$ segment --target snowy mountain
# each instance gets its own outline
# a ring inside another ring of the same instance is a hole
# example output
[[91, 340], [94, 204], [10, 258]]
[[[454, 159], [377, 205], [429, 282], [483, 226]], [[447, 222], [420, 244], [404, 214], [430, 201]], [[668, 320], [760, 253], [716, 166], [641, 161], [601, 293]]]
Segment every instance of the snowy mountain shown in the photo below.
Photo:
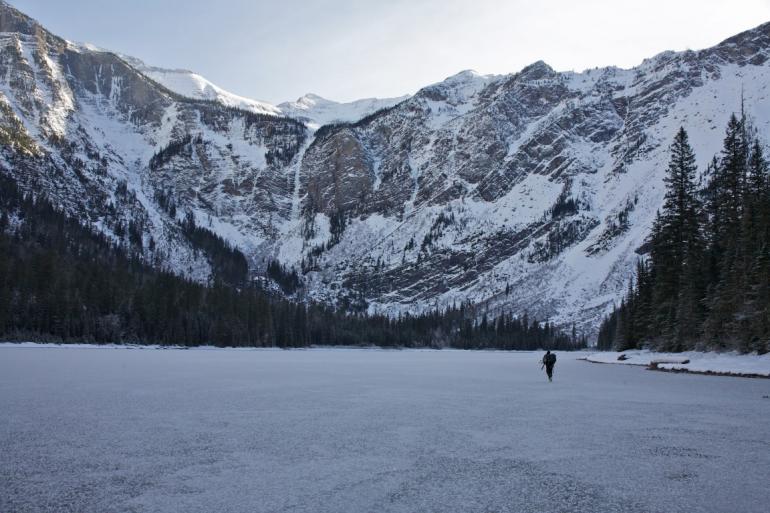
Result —
[[150, 78], [172, 91], [184, 96], [197, 99], [216, 101], [226, 106], [252, 111], [259, 114], [282, 115], [281, 110], [272, 104], [240, 96], [227, 91], [217, 86], [205, 78], [191, 71], [177, 69], [173, 70], [150, 66], [139, 59], [121, 54], [121, 58], [144, 75]]
[[[303, 158], [300, 182], [313, 210], [322, 215], [307, 218], [304, 233], [316, 233], [304, 255], [312, 288], [319, 296], [332, 298], [342, 290], [366, 299], [371, 308], [394, 312], [421, 305], [427, 308], [470, 300], [485, 305], [491, 314], [506, 310], [549, 318], [564, 325], [574, 321], [587, 332], [622, 294], [662, 199], [668, 145], [681, 124], [687, 127], [702, 168], [720, 147], [726, 120], [739, 106], [743, 87], [747, 111], [762, 134], [770, 133], [769, 67], [770, 25], [764, 25], [705, 51], [661, 54], [630, 70], [612, 68], [561, 74], [540, 61], [511, 76], [483, 77], [466, 72], [424, 89], [395, 108], [362, 122], [318, 133]], [[342, 236], [331, 233], [327, 220], [341, 217], [349, 221]], [[312, 250], [313, 242], [340, 240], [329, 249]], [[284, 251], [281, 258], [289, 261], [296, 252]]]
[[406, 99], [409, 95], [396, 98], [379, 99], [375, 98], [364, 99], [346, 103], [332, 101], [311, 93], [307, 94], [293, 102], [285, 102], [278, 105], [243, 97], [224, 90], [198, 74], [187, 70], [174, 70], [149, 66], [139, 59], [121, 54], [122, 59], [143, 74], [176, 93], [191, 98], [215, 101], [227, 106], [251, 111], [255, 113], [289, 117], [300, 120], [314, 130], [325, 124], [356, 121], [379, 110], [390, 107]]
[[309, 127], [316, 129], [321, 126], [334, 123], [354, 122], [380, 110], [391, 107], [408, 98], [408, 96], [384, 99], [373, 98], [357, 100], [349, 103], [341, 103], [325, 99], [317, 95], [310, 93], [293, 102], [280, 103], [278, 107], [284, 115], [307, 122]]
[[[141, 249], [146, 260], [203, 281], [210, 275], [210, 265], [179, 227], [178, 220], [190, 211], [197, 221], [241, 248], [250, 258], [254, 275], [261, 275], [269, 260], [304, 269], [304, 297], [386, 312], [415, 311], [470, 301], [492, 314], [507, 311], [549, 319], [590, 332], [623, 293], [661, 200], [668, 145], [681, 124], [686, 127], [702, 168], [720, 146], [728, 115], [739, 109], [742, 88], [746, 107], [761, 135], [770, 133], [770, 23], [743, 33], [707, 50], [662, 53], [629, 70], [611, 68], [559, 73], [540, 61], [510, 75], [484, 76], [467, 71], [425, 88], [410, 98], [335, 104], [311, 95], [259, 114], [246, 104], [231, 102], [186, 72], [155, 73], [112, 53], [67, 43], [5, 3], [0, 5], [0, 171], [16, 178], [27, 189], [42, 192], [95, 229]], [[125, 227], [142, 234], [130, 241]]]
[[[70, 43], [45, 31], [40, 25], [5, 3], [0, 3], [0, 114], [0, 138], [3, 142], [0, 167], [29, 190], [45, 193], [69, 213], [115, 239], [129, 243], [128, 232], [134, 232], [133, 243], [148, 261], [198, 280], [209, 278], [211, 264], [180, 228], [178, 220], [189, 211], [197, 217], [198, 224], [211, 228], [253, 255], [260, 244], [274, 237], [269, 219], [285, 217], [290, 212], [293, 180], [286, 169], [307, 140], [307, 129], [295, 120], [225, 107], [219, 103], [193, 99], [176, 94], [143, 75], [115, 54]], [[227, 219], [238, 220], [238, 230]]]

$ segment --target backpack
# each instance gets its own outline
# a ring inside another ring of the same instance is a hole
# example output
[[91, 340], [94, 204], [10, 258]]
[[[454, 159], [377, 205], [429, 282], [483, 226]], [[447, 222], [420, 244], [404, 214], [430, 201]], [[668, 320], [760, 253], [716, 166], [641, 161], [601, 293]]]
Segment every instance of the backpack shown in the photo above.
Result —
[[553, 353], [549, 353], [551, 354], [546, 355], [545, 360], [546, 365], [554, 365], [556, 362], [556, 355]]

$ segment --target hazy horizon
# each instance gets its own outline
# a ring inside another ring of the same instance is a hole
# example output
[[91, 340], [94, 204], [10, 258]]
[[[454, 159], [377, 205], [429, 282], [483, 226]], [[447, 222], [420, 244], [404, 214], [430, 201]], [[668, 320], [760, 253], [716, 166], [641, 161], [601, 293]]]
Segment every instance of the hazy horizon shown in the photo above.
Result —
[[770, 21], [770, 0], [746, 0], [740, 9], [718, 0], [673, 2], [654, 0], [646, 3], [593, 0], [579, 3], [551, 0], [535, 6], [523, 1], [477, 0], [425, 0], [420, 3], [398, 0], [385, 4], [368, 0], [287, 0], [280, 2], [237, 0], [219, 0], [216, 10], [203, 0], [132, 1], [100, 0], [12, 0], [8, 2], [34, 18], [57, 35], [142, 59], [151, 66], [192, 70], [233, 93], [273, 103], [289, 101], [311, 92], [339, 102], [371, 97], [393, 97], [414, 93], [420, 88], [469, 68], [483, 74], [512, 73], [540, 59], [559, 70], [581, 70], [612, 65], [629, 68], [662, 51], [706, 48], [740, 32]]

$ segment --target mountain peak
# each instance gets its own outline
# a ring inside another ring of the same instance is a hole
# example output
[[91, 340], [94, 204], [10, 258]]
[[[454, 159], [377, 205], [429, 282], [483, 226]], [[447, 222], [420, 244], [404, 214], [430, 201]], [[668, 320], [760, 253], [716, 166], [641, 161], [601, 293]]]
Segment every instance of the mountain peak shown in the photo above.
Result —
[[[142, 72], [151, 71], [186, 74], [200, 76], [192, 70], [181, 68], [163, 68], [150, 65], [141, 59], [131, 56], [125, 54], [119, 53], [118, 56], [124, 61], [136, 69]], [[85, 48], [94, 51], [108, 51], [99, 48], [87, 43], [79, 45]]]
[[152, 66], [135, 57], [119, 54], [118, 57], [137, 71], [170, 90], [185, 97], [216, 101], [226, 106], [239, 108], [260, 114], [271, 115], [281, 115], [281, 111], [275, 106], [269, 103], [240, 96], [223, 89], [202, 76], [192, 71], [184, 69], [169, 69]]
[[50, 45], [59, 48], [66, 44], [65, 40], [53, 35], [34, 19], [15, 8], [3, 0], [0, 0], [0, 32], [17, 33], [25, 35], [36, 36], [45, 41]]
[[325, 101], [330, 101], [323, 97], [314, 93], [310, 92], [311, 93], [307, 93], [298, 100], [307, 99], [316, 101], [320, 100]]
[[303, 120], [307, 123], [310, 128], [317, 128], [326, 124], [355, 121], [384, 108], [391, 107], [402, 101], [407, 97], [387, 98], [382, 99], [376, 98], [361, 99], [351, 102], [338, 102], [324, 98], [314, 93], [308, 93], [294, 101], [281, 103], [277, 106], [285, 115]]
[[466, 101], [485, 88], [497, 76], [493, 75], [483, 75], [473, 70], [464, 70], [441, 81], [425, 87], [418, 92], [418, 96], [423, 96], [432, 100], [443, 101], [448, 101], [453, 104], [461, 103]]
[[454, 85], [457, 84], [464, 84], [486, 82], [493, 78], [493, 75], [483, 75], [476, 71], [471, 69], [466, 69], [447, 78], [441, 83]]
[[719, 47], [733, 45], [740, 45], [752, 40], [756, 40], [758, 38], [770, 38], [770, 22], [766, 22], [751, 29], [747, 30], [728, 38], [717, 45]]
[[[287, 102], [287, 104], [299, 109], [309, 109], [323, 105], [337, 105], [338, 103], [313, 93], [307, 93], [293, 102]], [[286, 105], [285, 103], [280, 105]]]
[[552, 67], [542, 60], [539, 60], [523, 68], [520, 73], [523, 75], [527, 75], [533, 79], [543, 78], [552, 74], [555, 73], [554, 69]]
[[467, 69], [461, 71], [454, 75], [450, 76], [447, 80], [465, 80], [474, 79], [483, 76], [476, 71], [472, 69]]
[[768, 22], [729, 38], [725, 40], [715, 47], [704, 52], [708, 54], [713, 53], [724, 59], [741, 65], [750, 64], [759, 65], [770, 59], [770, 22]]
[[34, 34], [37, 29], [41, 28], [37, 21], [18, 10], [3, 0], [0, 0], [0, 32], [14, 32], [31, 35]]

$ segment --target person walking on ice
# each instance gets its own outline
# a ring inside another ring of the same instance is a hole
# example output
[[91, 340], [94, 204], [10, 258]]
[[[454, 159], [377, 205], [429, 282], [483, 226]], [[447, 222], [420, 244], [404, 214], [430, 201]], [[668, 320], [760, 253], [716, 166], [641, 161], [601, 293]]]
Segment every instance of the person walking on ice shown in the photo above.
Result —
[[552, 382], [553, 375], [553, 371], [556, 361], [556, 355], [550, 352], [550, 350], [543, 356], [541, 370], [544, 365], [549, 382]]

